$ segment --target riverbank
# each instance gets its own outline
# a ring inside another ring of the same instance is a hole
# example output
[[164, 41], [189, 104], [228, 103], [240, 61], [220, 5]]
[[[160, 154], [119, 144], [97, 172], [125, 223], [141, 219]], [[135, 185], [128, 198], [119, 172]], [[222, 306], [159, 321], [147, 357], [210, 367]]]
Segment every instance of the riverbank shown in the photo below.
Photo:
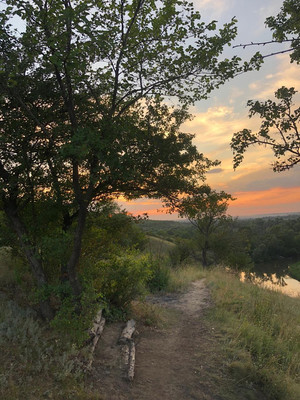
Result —
[[206, 278], [213, 297], [214, 305], [210, 314], [210, 319], [216, 323], [223, 334], [223, 342], [226, 349], [229, 361], [228, 366], [234, 376], [242, 381], [252, 382], [262, 388], [267, 398], [274, 400], [295, 400], [300, 398], [300, 384], [299, 380], [300, 366], [300, 298], [291, 298], [278, 292], [261, 288], [247, 282], [243, 283], [239, 281], [238, 277], [220, 269], [215, 269], [206, 273]]

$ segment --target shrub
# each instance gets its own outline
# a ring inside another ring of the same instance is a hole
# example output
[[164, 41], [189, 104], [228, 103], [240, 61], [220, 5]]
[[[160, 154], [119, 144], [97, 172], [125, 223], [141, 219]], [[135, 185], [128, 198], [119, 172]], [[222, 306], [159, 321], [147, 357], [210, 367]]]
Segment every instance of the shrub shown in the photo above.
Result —
[[101, 260], [95, 263], [93, 274], [94, 274], [93, 284], [96, 292], [101, 293], [105, 299], [107, 301], [114, 306], [124, 308], [137, 296], [143, 293], [146, 283], [150, 278], [152, 274], [151, 267], [151, 262], [149, 256], [145, 255], [140, 255], [136, 252], [127, 252], [120, 256], [116, 255], [106, 260]]
[[92, 322], [99, 307], [100, 309], [99, 300], [101, 300], [101, 296], [96, 294], [92, 287], [86, 287], [83, 292], [81, 299], [81, 308], [79, 312], [72, 296], [68, 295], [63, 299], [59, 310], [50, 324], [54, 329], [64, 335], [73, 343], [78, 347], [81, 347], [89, 337], [88, 330], [92, 326]]
[[170, 262], [171, 260], [171, 265], [174, 267], [182, 264], [188, 260], [190, 259], [193, 254], [193, 250], [191, 241], [186, 239], [181, 239], [176, 241], [176, 247], [172, 248], [169, 252]]
[[157, 259], [152, 259], [151, 262], [151, 277], [148, 281], [147, 285], [151, 292], [161, 291], [166, 290], [169, 284], [170, 276], [170, 271], [165, 264], [165, 263]]

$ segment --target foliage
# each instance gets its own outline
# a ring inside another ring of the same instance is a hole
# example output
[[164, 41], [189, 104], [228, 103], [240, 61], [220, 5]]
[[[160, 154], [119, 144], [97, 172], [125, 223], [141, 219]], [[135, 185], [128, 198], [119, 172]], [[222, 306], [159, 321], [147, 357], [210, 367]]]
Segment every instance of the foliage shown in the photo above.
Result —
[[79, 273], [84, 276], [84, 269], [86, 264], [96, 262], [100, 259], [107, 258], [112, 254], [122, 254], [127, 249], [132, 249], [143, 250], [146, 244], [146, 238], [139, 226], [139, 220], [128, 214], [125, 210], [121, 210], [115, 202], [106, 203], [101, 207], [98, 205], [96, 209], [90, 210], [87, 217], [86, 228], [83, 236], [81, 257], [79, 265]]
[[299, 351], [300, 338], [299, 333], [299, 299], [290, 298], [282, 294], [263, 289], [251, 284], [241, 283], [237, 277], [222, 270], [214, 270], [206, 273], [206, 278], [212, 290], [213, 297], [216, 308], [211, 311], [211, 317], [218, 325], [226, 335], [228, 348], [232, 360], [229, 366], [232, 372], [240, 379], [259, 385], [267, 399], [278, 400], [297, 400], [300, 394], [299, 373], [300, 366]]
[[274, 39], [261, 42], [257, 42], [251, 41], [252, 42], [233, 46], [233, 48], [241, 47], [244, 49], [250, 46], [259, 46], [268, 47], [267, 45], [275, 43], [280, 44], [290, 44], [289, 48], [284, 47], [280, 50], [262, 55], [259, 51], [252, 58], [263, 61], [265, 58], [285, 53], [290, 53], [291, 62], [296, 61], [297, 65], [300, 61], [300, 40], [299, 17], [300, 9], [299, 0], [284, 0], [282, 6], [278, 15], [266, 18], [265, 25], [269, 27], [273, 31], [272, 38]]
[[[180, 131], [181, 124], [189, 118], [188, 106], [196, 100], [205, 99], [209, 93], [239, 72], [259, 67], [259, 60], [241, 65], [239, 57], [223, 60], [221, 56], [224, 46], [229, 45], [236, 35], [235, 18], [218, 30], [215, 21], [205, 23], [189, 1], [120, 0], [116, 2], [89, 0], [44, 1], [7, 0], [6, 5], [0, 12], [1, 27], [0, 32], [0, 173], [1, 205], [17, 235], [19, 244], [29, 263], [38, 286], [48, 284], [45, 272], [47, 262], [39, 257], [43, 242], [59, 243], [67, 235], [72, 244], [60, 252], [64, 259], [58, 261], [71, 285], [74, 296], [79, 299], [82, 289], [76, 270], [81, 252], [81, 241], [90, 204], [94, 201], [105, 201], [113, 196], [123, 195], [129, 199], [143, 196], [169, 198], [173, 195], [190, 189], [212, 163], [201, 154], [192, 143], [193, 136]], [[15, 17], [20, 18], [24, 27], [18, 33], [11, 24]], [[45, 303], [41, 309], [43, 316], [49, 318], [53, 315]], [[170, 96], [175, 107], [169, 106], [166, 102]]]
[[151, 262], [151, 275], [150, 279], [148, 279], [147, 283], [147, 287], [149, 288], [151, 292], [164, 291], [165, 291], [168, 286], [170, 277], [170, 272], [168, 267], [166, 264], [165, 260], [161, 259], [156, 259], [152, 257]]
[[253, 269], [253, 261], [251, 257], [251, 237], [249, 237], [249, 231], [238, 226], [238, 221], [234, 220], [228, 219], [219, 230], [214, 233], [211, 239], [211, 247], [213, 251], [216, 264], [224, 265], [233, 269], [247, 271]]
[[[278, 160], [273, 163], [273, 170], [279, 172], [289, 169], [300, 162], [300, 141], [299, 124], [300, 108], [297, 108], [292, 111], [292, 98], [296, 92], [294, 88], [288, 88], [283, 86], [275, 92], [275, 97], [279, 100], [279, 103], [269, 100], [262, 102], [250, 100], [246, 103], [250, 108], [249, 117], [259, 115], [262, 120], [261, 128], [255, 135], [248, 129], [244, 129], [234, 134], [231, 142], [231, 146], [234, 156], [233, 162], [234, 168], [238, 167], [243, 160], [245, 152], [249, 146], [257, 144], [266, 146], [272, 149], [275, 157]], [[251, 43], [250, 45], [265, 45], [273, 42], [277, 42], [281, 43], [286, 42], [290, 43], [290, 49], [269, 54], [265, 56], [260, 55], [261, 59], [280, 53], [291, 52], [290, 56], [291, 62], [295, 61], [298, 65], [300, 61], [300, 32], [299, 23], [300, 5], [299, 0], [284, 0], [280, 11], [277, 16], [271, 16], [266, 19], [266, 24], [273, 32], [273, 40], [268, 42], [258, 43]], [[241, 45], [245, 47], [248, 45]]]
[[137, 296], [143, 293], [146, 283], [152, 276], [151, 263], [149, 257], [146, 255], [139, 255], [135, 252], [128, 252], [121, 255], [112, 255], [109, 259], [103, 260], [99, 260], [89, 272], [90, 274], [90, 278], [97, 293], [101, 293], [105, 301], [114, 306], [123, 309]]
[[[294, 214], [284, 217], [270, 217], [247, 219], [229, 219], [219, 227], [217, 231], [212, 234], [211, 239], [211, 257], [214, 263], [228, 265], [235, 269], [244, 269], [249, 270], [254, 263], [256, 269], [262, 264], [270, 263], [269, 268], [269, 273], [274, 273], [287, 274], [285, 268], [289, 262], [300, 260], [300, 220], [299, 216]], [[182, 243], [185, 249], [185, 242], [192, 243], [193, 239], [197, 241], [197, 230], [193, 225], [185, 222], [169, 221], [149, 221], [142, 222], [141, 226], [148, 234], [157, 236], [156, 240], [168, 240], [168, 243]], [[163, 254], [159, 249], [161, 255], [170, 252], [171, 262], [174, 258], [174, 263], [178, 262], [177, 248], [168, 246]], [[197, 242], [190, 247], [190, 252], [189, 257], [192, 263], [198, 262], [199, 256], [196, 250]], [[263, 272], [267, 272], [265, 268]]]
[[238, 222], [238, 226], [243, 230], [247, 230], [250, 243], [250, 253], [254, 262], [258, 263], [287, 258], [300, 257], [300, 237], [299, 233], [300, 225], [300, 219], [297, 217], [283, 218], [264, 218], [241, 221]]
[[183, 239], [176, 239], [176, 247], [175, 247], [169, 251], [169, 256], [171, 264], [174, 267], [180, 265], [185, 264], [189, 262], [191, 258], [195, 258], [195, 246], [193, 241], [192, 240], [181, 238]]
[[163, 221], [155, 220], [151, 220], [149, 219], [142, 222], [140, 226], [143, 231], [149, 236], [154, 236], [160, 238], [162, 238], [175, 243], [177, 239], [185, 238], [186, 239], [192, 239], [194, 232], [194, 230], [190, 223], [186, 220], [180, 220], [175, 221], [169, 220], [161, 220]]
[[250, 107], [249, 118], [258, 115], [262, 120], [260, 128], [258, 132], [253, 134], [250, 129], [244, 129], [234, 134], [231, 142], [231, 146], [234, 156], [234, 168], [238, 167], [243, 160], [245, 152], [249, 146], [257, 144], [266, 146], [272, 149], [275, 157], [278, 160], [273, 163], [273, 170], [279, 172], [289, 169], [300, 162], [300, 133], [299, 129], [300, 111], [300, 106], [292, 111], [292, 98], [296, 91], [292, 88], [282, 87], [275, 92], [275, 97], [280, 101], [277, 103], [270, 100], [262, 102], [250, 100], [246, 104]]
[[50, 326], [70, 340], [79, 349], [89, 338], [89, 330], [93, 323], [94, 318], [101, 305], [101, 296], [95, 292], [91, 286], [89, 287], [86, 286], [81, 297], [80, 311], [78, 310], [78, 306], [71, 294], [63, 297], [59, 310], [50, 323]]
[[291, 54], [291, 62], [296, 61], [298, 64], [300, 61], [300, 30], [299, 23], [300, 5], [299, 0], [284, 0], [280, 12], [277, 16], [271, 16], [266, 19], [266, 24], [273, 32], [273, 39], [279, 42], [289, 41], [292, 53]]

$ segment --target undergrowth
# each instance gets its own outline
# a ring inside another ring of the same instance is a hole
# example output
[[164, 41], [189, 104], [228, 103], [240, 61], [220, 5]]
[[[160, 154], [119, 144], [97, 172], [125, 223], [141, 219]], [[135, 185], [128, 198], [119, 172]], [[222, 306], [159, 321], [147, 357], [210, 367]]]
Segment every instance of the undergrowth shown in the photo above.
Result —
[[101, 399], [100, 397], [84, 386], [83, 377], [83, 366], [77, 358], [77, 349], [71, 344], [67, 343], [38, 321], [35, 315], [31, 310], [21, 308], [14, 302], [1, 295], [0, 322], [0, 397], [5, 400], [32, 399], [47, 399], [64, 400], [68, 399], [89, 400]]

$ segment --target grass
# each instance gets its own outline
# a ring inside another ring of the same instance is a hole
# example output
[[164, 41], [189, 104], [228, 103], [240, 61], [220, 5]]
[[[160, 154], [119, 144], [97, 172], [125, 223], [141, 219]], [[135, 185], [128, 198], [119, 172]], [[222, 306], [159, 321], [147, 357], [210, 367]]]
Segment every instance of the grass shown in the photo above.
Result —
[[64, 342], [39, 321], [31, 310], [21, 308], [14, 302], [7, 299], [1, 293], [0, 324], [0, 397], [7, 400], [29, 399], [28, 400], [48, 398], [63, 400], [67, 399], [90, 400], [100, 399], [99, 395], [84, 387], [82, 363], [77, 358], [77, 349], [70, 344]]
[[169, 326], [174, 320], [176, 314], [175, 310], [167, 309], [157, 304], [153, 304], [142, 301], [133, 301], [131, 305], [130, 314], [129, 313], [130, 318], [134, 318], [137, 322], [141, 323], [146, 326], [149, 326], [160, 329], [163, 329]]
[[167, 240], [166, 240], [152, 236], [148, 236], [148, 241], [145, 250], [145, 252], [150, 252], [148, 253], [153, 254], [157, 257], [164, 257], [169, 255], [170, 250], [172, 250], [175, 246], [175, 244]]
[[206, 272], [198, 265], [189, 265], [187, 266], [169, 270], [170, 272], [169, 281], [167, 286], [166, 291], [173, 292], [178, 292], [186, 290], [190, 283], [193, 281], [204, 278], [206, 276]]
[[0, 349], [1, 353], [0, 360], [0, 397], [7, 400], [54, 398], [58, 400], [69, 399], [87, 400], [92, 399], [101, 399], [93, 393], [88, 388], [84, 388], [83, 379], [83, 364], [77, 359], [77, 349], [70, 344], [64, 342], [39, 321], [31, 310], [21, 308], [14, 301], [5, 299], [5, 295], [1, 295], [0, 324]]
[[21, 305], [26, 304], [23, 291], [24, 282], [19, 283], [18, 270], [19, 259], [12, 257], [10, 248], [2, 247], [0, 251], [0, 398], [7, 400], [34, 400], [38, 399], [73, 400], [98, 400], [102, 398], [90, 388], [86, 387], [84, 383], [83, 364], [77, 356], [78, 351], [72, 344], [49, 328], [49, 326], [38, 319], [34, 311]]
[[[178, 292], [186, 290], [191, 281], [205, 278], [211, 290], [214, 306], [207, 317], [221, 334], [220, 338], [226, 350], [227, 360], [224, 360], [236, 382], [245, 382], [249, 388], [253, 385], [259, 386], [264, 393], [266, 399], [279, 400], [295, 400], [300, 398], [300, 299], [288, 297], [280, 293], [260, 288], [249, 283], [241, 283], [237, 276], [220, 269], [204, 270], [195, 264], [175, 269], [169, 268], [168, 279], [164, 292]], [[19, 306], [0, 290], [0, 397], [8, 400], [29, 399], [62, 399], [94, 400], [102, 398], [90, 388], [85, 387], [82, 366], [76, 358], [76, 349], [42, 324], [32, 312]], [[162, 328], [172, 322], [173, 315], [158, 305], [134, 301], [131, 312], [133, 317], [145, 324]], [[12, 272], [12, 262], [9, 249], [3, 247], [0, 251], [0, 288], [11, 286], [17, 278]], [[164, 253], [173, 246], [167, 242], [153, 237], [152, 243]]]
[[299, 379], [300, 367], [300, 299], [291, 298], [279, 293], [263, 289], [248, 283], [241, 283], [237, 277], [222, 270], [217, 269], [207, 273], [206, 278], [212, 291], [213, 298], [215, 305], [210, 314], [210, 318], [216, 322], [223, 333], [230, 360], [228, 366], [234, 376], [239, 380], [256, 384], [264, 391], [266, 398], [274, 400], [295, 400], [300, 398], [300, 383]]

